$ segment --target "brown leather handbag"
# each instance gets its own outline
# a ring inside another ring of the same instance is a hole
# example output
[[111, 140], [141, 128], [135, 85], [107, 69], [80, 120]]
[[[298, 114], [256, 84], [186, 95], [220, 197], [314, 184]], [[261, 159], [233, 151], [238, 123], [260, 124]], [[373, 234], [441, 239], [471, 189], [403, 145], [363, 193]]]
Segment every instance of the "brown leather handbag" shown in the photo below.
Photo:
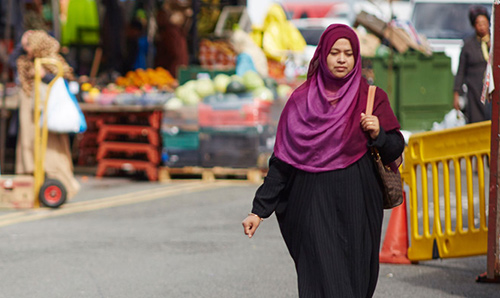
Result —
[[[379, 181], [383, 194], [383, 205], [384, 209], [390, 209], [399, 206], [403, 201], [403, 189], [401, 177], [399, 170], [393, 171], [388, 165], [384, 165], [376, 148], [372, 147], [371, 152], [375, 165], [380, 177]], [[374, 96], [375, 96], [376, 86], [369, 86], [368, 97], [366, 109], [366, 115], [371, 115], [373, 110]]]

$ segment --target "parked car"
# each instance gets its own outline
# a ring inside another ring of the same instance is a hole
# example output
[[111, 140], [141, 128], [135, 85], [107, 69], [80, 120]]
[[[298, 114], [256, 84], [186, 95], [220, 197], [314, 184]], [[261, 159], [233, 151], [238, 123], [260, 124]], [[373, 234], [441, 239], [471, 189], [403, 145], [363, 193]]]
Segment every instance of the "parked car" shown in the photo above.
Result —
[[474, 33], [474, 29], [470, 24], [468, 16], [468, 10], [471, 5], [482, 5], [486, 7], [491, 14], [492, 7], [492, 1], [480, 0], [412, 0], [413, 9], [411, 20], [415, 28], [419, 34], [423, 34], [427, 38], [433, 52], [444, 52], [447, 56], [451, 57], [452, 69], [453, 74], [456, 74], [458, 67], [460, 53], [463, 45], [463, 39]]
[[411, 14], [411, 4], [410, 0], [397, 0], [393, 1], [381, 0], [365, 0], [361, 1], [355, 1], [353, 5], [354, 14], [356, 15], [360, 12], [363, 11], [376, 17], [388, 23], [391, 19], [396, 19], [404, 21], [410, 20]]

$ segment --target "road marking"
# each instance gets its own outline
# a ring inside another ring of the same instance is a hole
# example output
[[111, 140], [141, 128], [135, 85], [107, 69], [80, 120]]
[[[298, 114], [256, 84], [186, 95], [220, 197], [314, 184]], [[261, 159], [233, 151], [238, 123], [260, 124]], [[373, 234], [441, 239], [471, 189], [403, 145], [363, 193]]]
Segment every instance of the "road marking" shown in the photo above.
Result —
[[0, 216], [0, 227], [4, 227], [10, 225], [25, 222], [71, 214], [96, 210], [126, 205], [150, 201], [176, 195], [196, 192], [223, 187], [229, 185], [229, 183], [216, 181], [217, 182], [202, 182], [184, 183], [178, 185], [146, 190], [103, 198], [98, 199], [65, 204], [57, 209], [44, 208], [32, 209], [26, 211], [13, 213]]

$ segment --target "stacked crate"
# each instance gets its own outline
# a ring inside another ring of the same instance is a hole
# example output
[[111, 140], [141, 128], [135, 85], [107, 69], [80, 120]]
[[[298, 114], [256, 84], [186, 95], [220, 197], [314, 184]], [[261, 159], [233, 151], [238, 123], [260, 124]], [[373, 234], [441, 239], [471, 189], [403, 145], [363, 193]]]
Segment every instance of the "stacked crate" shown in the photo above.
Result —
[[166, 110], [163, 116], [161, 129], [162, 143], [162, 161], [163, 165], [170, 167], [200, 166], [199, 141], [199, 129], [197, 117], [197, 106], [187, 106], [176, 110]]
[[158, 167], [160, 163], [160, 128], [162, 111], [157, 110], [149, 111], [114, 113], [115, 117], [115, 121], [111, 123], [100, 123], [97, 138], [98, 147], [97, 156], [98, 165], [96, 177], [101, 177], [107, 174], [109, 170], [132, 172], [144, 171], [150, 181], [156, 181], [158, 178]]
[[198, 106], [198, 112], [201, 165], [207, 167], [252, 168], [258, 167], [263, 168], [267, 167], [267, 161], [274, 147], [275, 127], [272, 123], [271, 112], [272, 102], [259, 99], [245, 93], [246, 94], [220, 94], [206, 98]]
[[87, 130], [83, 133], [75, 135], [75, 143], [78, 149], [78, 152], [74, 161], [76, 165], [81, 166], [96, 166], [97, 162], [96, 158], [98, 149], [97, 137], [98, 133], [99, 126], [104, 123], [112, 123], [116, 121], [116, 115], [109, 113], [90, 112], [86, 111], [85, 116], [87, 124]]

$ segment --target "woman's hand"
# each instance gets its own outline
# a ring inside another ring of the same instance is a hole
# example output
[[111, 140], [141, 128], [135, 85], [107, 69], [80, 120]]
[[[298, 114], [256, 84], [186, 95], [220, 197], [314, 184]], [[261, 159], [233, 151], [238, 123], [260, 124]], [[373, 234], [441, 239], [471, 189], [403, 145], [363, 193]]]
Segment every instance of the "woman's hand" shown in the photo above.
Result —
[[252, 237], [260, 224], [262, 220], [260, 217], [254, 214], [249, 214], [242, 223], [244, 230], [245, 235], [248, 235], [249, 238], [253, 238]]
[[458, 92], [455, 91], [454, 94], [454, 108], [457, 110], [461, 110], [460, 105], [459, 97], [460, 97]]
[[379, 122], [378, 117], [373, 115], [369, 115], [369, 116], [363, 113], [361, 113], [361, 121], [360, 119], [361, 126], [363, 130], [369, 132], [370, 136], [372, 139], [376, 139], [378, 137], [380, 130], [380, 126]]
[[42, 66], [40, 69], [40, 77], [43, 79], [46, 75], [47, 73], [44, 67]]

